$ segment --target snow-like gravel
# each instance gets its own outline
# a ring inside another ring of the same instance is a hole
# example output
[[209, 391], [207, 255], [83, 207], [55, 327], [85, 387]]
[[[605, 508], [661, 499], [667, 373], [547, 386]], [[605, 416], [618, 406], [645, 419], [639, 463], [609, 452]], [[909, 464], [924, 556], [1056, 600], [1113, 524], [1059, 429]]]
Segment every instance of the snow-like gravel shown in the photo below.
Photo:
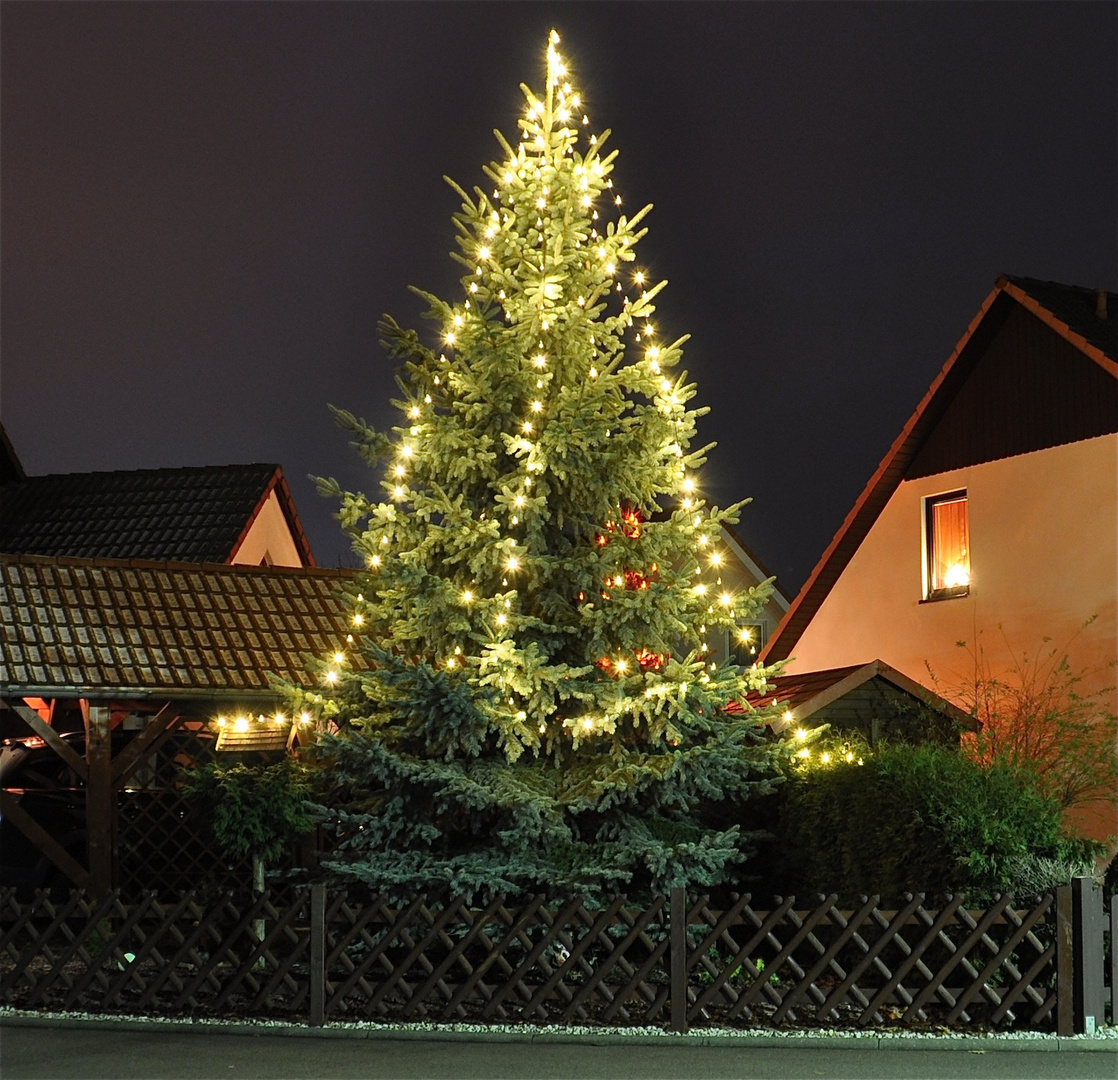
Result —
[[733, 1028], [703, 1027], [681, 1036], [659, 1027], [541, 1026], [523, 1024], [491, 1025], [463, 1023], [382, 1023], [362, 1021], [329, 1021], [322, 1030], [284, 1021], [263, 1019], [167, 1017], [70, 1011], [46, 1012], [0, 1007], [0, 1020], [7, 1018], [65, 1022], [76, 1021], [136, 1025], [251, 1029], [262, 1032], [270, 1030], [290, 1032], [363, 1032], [381, 1037], [423, 1037], [482, 1036], [494, 1039], [533, 1040], [548, 1038], [574, 1039], [581, 1038], [724, 1040], [778, 1039], [813, 1040], [892, 1040], [940, 1042], [962, 1041], [1055, 1043], [1082, 1040], [1114, 1040], [1118, 1050], [1118, 1026], [1101, 1027], [1092, 1035], [1061, 1037], [1052, 1033], [1023, 1031], [992, 1032], [939, 1030], [929, 1032], [895, 1028], [862, 1029], [774, 1028]]

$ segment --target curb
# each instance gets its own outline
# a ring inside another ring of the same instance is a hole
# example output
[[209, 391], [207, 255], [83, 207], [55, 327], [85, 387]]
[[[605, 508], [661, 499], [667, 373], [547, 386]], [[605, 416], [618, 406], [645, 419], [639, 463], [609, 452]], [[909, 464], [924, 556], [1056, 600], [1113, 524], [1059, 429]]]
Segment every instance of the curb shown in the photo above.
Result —
[[623, 1043], [634, 1046], [688, 1045], [802, 1049], [874, 1049], [911, 1051], [1106, 1052], [1118, 1054], [1118, 1038], [1031, 1036], [872, 1035], [854, 1036], [824, 1031], [816, 1035], [768, 1035], [750, 1031], [651, 1035], [612, 1028], [608, 1033], [586, 1028], [563, 1031], [552, 1029], [529, 1030], [519, 1029], [460, 1030], [445, 1026], [420, 1027], [352, 1026], [340, 1022], [314, 1028], [303, 1025], [240, 1022], [226, 1023], [202, 1019], [193, 1021], [134, 1018], [81, 1018], [44, 1014], [0, 1014], [0, 1026], [64, 1029], [103, 1029], [186, 1034], [270, 1036], [331, 1039], [361, 1039], [377, 1041], [406, 1041], [553, 1044], [602, 1046]]

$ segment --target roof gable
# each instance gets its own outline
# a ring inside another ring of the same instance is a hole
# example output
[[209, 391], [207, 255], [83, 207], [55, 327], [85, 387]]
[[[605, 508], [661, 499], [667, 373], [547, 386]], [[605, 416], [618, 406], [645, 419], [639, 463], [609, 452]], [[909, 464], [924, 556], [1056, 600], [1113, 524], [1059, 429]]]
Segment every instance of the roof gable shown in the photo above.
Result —
[[0, 551], [16, 554], [222, 563], [229, 560], [274, 487], [306, 564], [314, 563], [279, 465], [271, 464], [238, 465], [63, 474], [23, 478], [4, 486], [0, 518]]
[[1118, 295], [1105, 293], [1107, 318], [1098, 316], [1099, 295], [1091, 290], [1002, 276], [863, 491], [763, 651], [762, 661], [786, 660], [902, 480], [1118, 431], [1118, 349]]
[[21, 462], [8, 436], [4, 425], [0, 422], [0, 485], [6, 484], [24, 479], [26, 475]]
[[757, 708], [769, 701], [786, 711], [785, 724], [800, 723], [819, 713], [825, 721], [845, 720], [851, 723], [870, 720], [881, 714], [883, 705], [888, 705], [899, 695], [940, 713], [963, 729], [976, 730], [979, 725], [975, 719], [881, 660], [876, 660], [866, 664], [802, 673], [776, 676], [771, 683], [771, 691], [751, 693], [746, 700]]
[[269, 686], [269, 673], [306, 686], [314, 681], [306, 666], [306, 656], [325, 656], [342, 646], [350, 629], [339, 595], [354, 571], [165, 563], [140, 561], [61, 559], [25, 555], [0, 557], [0, 681], [9, 693], [50, 697], [194, 697], [244, 700], [276, 696]]

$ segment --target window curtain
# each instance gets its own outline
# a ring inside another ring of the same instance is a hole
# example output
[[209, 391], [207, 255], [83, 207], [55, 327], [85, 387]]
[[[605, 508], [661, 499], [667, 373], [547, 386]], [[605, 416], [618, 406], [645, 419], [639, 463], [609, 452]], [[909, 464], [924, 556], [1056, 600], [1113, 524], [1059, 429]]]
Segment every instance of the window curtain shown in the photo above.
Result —
[[967, 498], [964, 496], [933, 504], [931, 527], [932, 531], [931, 586], [932, 590], [953, 588], [969, 584], [969, 552], [967, 518]]

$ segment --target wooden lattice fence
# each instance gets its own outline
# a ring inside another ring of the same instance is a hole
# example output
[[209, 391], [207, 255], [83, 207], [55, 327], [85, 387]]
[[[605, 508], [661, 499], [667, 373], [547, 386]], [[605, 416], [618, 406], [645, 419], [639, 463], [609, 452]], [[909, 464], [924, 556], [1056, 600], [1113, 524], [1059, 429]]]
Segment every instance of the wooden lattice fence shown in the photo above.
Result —
[[[957, 896], [936, 907], [919, 895], [892, 911], [869, 899], [854, 910], [840, 910], [833, 895], [807, 906], [790, 898], [757, 908], [747, 895], [721, 911], [679, 890], [641, 906], [617, 897], [603, 907], [539, 897], [515, 905], [499, 898], [480, 910], [453, 898], [416, 897], [407, 903], [319, 886], [249, 897], [123, 900], [118, 892], [99, 902], [78, 891], [60, 902], [43, 893], [27, 903], [10, 891], [0, 894], [0, 1001], [14, 1007], [186, 1015], [265, 1016], [320, 1024], [331, 1019], [656, 1025], [678, 1031], [707, 1026], [1027, 1028], [1069, 1033], [1105, 1016], [1101, 895], [1084, 880], [1023, 905], [1003, 897], [985, 910], [968, 910]], [[255, 937], [259, 919], [264, 920], [264, 940]]]

